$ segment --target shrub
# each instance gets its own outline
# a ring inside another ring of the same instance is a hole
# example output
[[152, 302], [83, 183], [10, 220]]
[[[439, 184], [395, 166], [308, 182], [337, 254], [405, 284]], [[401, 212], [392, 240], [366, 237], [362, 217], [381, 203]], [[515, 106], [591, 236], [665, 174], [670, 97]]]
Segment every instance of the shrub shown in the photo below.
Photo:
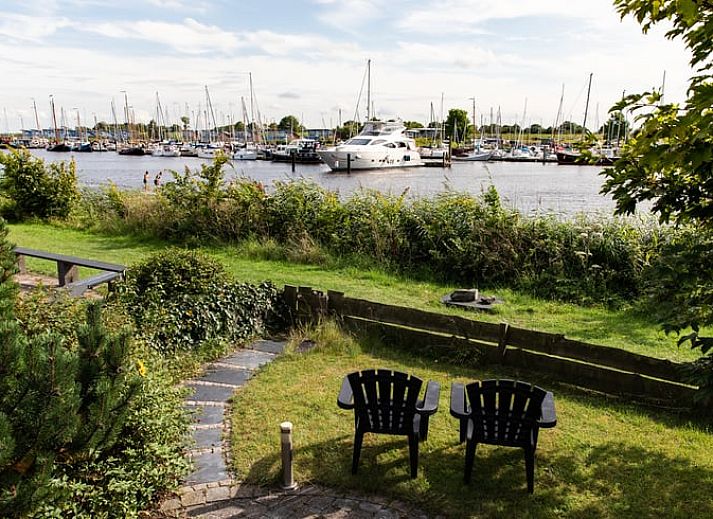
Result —
[[269, 320], [277, 317], [277, 289], [270, 283], [254, 285], [231, 282], [219, 263], [198, 252], [172, 248], [152, 256], [130, 270], [126, 281], [119, 289], [121, 299], [135, 320], [137, 327], [151, 345], [160, 352], [168, 354], [184, 350], [195, 350], [204, 340], [221, 338], [232, 341], [246, 339], [265, 330]]
[[68, 216], [80, 198], [74, 162], [50, 163], [48, 167], [42, 159], [33, 157], [26, 149], [0, 154], [0, 164], [5, 168], [0, 181], [0, 193], [9, 198], [9, 205], [5, 208], [6, 216], [20, 220], [30, 217], [57, 217], [64, 218]]
[[97, 302], [87, 305], [87, 322], [77, 330], [77, 348], [68, 348], [62, 336], [49, 331], [27, 338], [14, 329], [14, 340], [2, 342], [0, 356], [4, 361], [0, 370], [0, 422], [2, 453], [0, 468], [0, 516], [22, 516], [47, 499], [54, 497], [54, 490], [49, 482], [56, 463], [69, 465], [97, 460], [114, 445], [124, 426], [131, 402], [138, 390], [138, 377], [129, 360], [129, 334], [126, 329], [116, 333], [108, 332], [101, 322], [100, 306]]

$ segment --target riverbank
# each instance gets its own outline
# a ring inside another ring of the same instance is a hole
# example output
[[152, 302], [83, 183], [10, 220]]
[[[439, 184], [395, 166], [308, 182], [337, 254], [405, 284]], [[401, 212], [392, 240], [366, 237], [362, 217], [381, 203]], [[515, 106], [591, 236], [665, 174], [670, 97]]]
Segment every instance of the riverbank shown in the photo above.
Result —
[[[562, 333], [571, 338], [603, 345], [622, 348], [636, 353], [678, 361], [694, 360], [699, 356], [687, 348], [676, 348], [674, 336], [667, 336], [651, 321], [631, 308], [613, 310], [600, 306], [583, 306], [540, 299], [509, 289], [493, 286], [487, 291], [506, 301], [491, 313], [470, 314], [462, 310], [445, 307], [440, 302], [441, 297], [458, 287], [452, 284], [427, 281], [387, 272], [374, 266], [357, 266], [346, 261], [332, 258], [321, 264], [269, 258], [277, 255], [274, 245], [247, 240], [243, 245], [200, 247], [203, 251], [220, 260], [229, 272], [240, 280], [254, 283], [269, 279], [279, 286], [286, 284], [306, 285], [325, 290], [329, 289], [342, 291], [352, 296], [385, 303], [407, 306], [452, 315], [471, 316], [492, 322], [507, 322], [513, 325], [553, 333]], [[167, 242], [128, 236], [118, 236], [82, 231], [61, 226], [37, 223], [9, 224], [11, 241], [18, 245], [130, 265], [167, 246]], [[47, 262], [28, 260], [28, 269], [52, 275], [55, 266]]]

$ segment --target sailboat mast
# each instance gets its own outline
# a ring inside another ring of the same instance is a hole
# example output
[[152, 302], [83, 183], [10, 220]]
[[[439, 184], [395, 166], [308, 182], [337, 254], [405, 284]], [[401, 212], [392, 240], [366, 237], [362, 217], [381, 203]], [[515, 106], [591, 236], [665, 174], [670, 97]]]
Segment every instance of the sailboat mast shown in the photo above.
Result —
[[555, 132], [559, 132], [558, 127], [562, 109], [564, 94], [565, 85], [563, 83], [561, 91], [561, 95], [557, 112], [554, 125], [552, 131], [552, 138], [553, 144], [555, 141]]
[[[212, 104], [209, 94], [208, 88], [206, 84], [205, 88], [207, 104], [209, 113], [211, 117], [213, 124], [213, 129], [216, 135], [216, 140], [218, 137], [218, 132], [217, 125]], [[210, 124], [208, 120], [205, 121], [207, 126]], [[207, 120], [207, 115], [206, 118]]]
[[53, 126], [55, 135], [55, 143], [58, 144], [59, 142], [59, 132], [57, 124], [56, 114], [54, 101], [53, 96], [54, 95], [50, 95], [50, 102], [52, 113]]
[[35, 99], [33, 97], [32, 99], [35, 118], [38, 131], [40, 137], [42, 137], [42, 131], [40, 125]]
[[586, 131], [586, 126], [590, 96], [593, 73], [590, 73], [588, 87], [585, 109], [583, 125], [583, 136]]
[[470, 98], [471, 101], [472, 99], [472, 104], [473, 136], [473, 144], [475, 148], [476, 136], [476, 106], [475, 97]]
[[367, 118], [367, 122], [372, 119], [371, 106], [371, 59], [368, 59], [367, 64]]

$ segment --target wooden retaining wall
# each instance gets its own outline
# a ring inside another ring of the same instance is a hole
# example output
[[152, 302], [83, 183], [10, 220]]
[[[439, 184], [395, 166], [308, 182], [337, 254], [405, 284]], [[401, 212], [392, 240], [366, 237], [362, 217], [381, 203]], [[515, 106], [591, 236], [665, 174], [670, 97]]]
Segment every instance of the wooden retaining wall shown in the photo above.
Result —
[[541, 332], [500, 324], [478, 321], [458, 316], [442, 314], [347, 297], [343, 293], [330, 291], [325, 294], [310, 287], [297, 287], [286, 285], [285, 300], [297, 320], [306, 321], [325, 316], [337, 317], [344, 326], [357, 333], [377, 334], [387, 342], [396, 343], [432, 355], [442, 354], [482, 363], [506, 365], [521, 370], [534, 370], [562, 382], [609, 394], [623, 396], [668, 406], [689, 407], [693, 405], [693, 396], [697, 388], [684, 383], [681, 374], [683, 364], [633, 353], [624, 350], [567, 339], [564, 335]]

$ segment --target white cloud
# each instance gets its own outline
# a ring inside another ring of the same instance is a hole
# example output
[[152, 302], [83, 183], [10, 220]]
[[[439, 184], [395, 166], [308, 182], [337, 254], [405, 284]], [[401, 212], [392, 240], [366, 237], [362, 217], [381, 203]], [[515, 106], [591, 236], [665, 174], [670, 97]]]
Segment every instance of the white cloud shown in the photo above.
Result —
[[228, 52], [234, 49], [240, 44], [235, 34], [213, 25], [205, 25], [191, 18], [187, 18], [181, 23], [175, 23], [147, 20], [95, 23], [78, 27], [82, 30], [99, 34], [108, 37], [122, 39], [137, 39], [162, 44], [188, 54], [198, 54], [213, 51]]
[[545, 2], [538, 2], [515, 0], [438, 0], [428, 3], [427, 7], [411, 10], [395, 24], [399, 29], [416, 32], [445, 34], [481, 32], [484, 28], [478, 26], [489, 21], [537, 16], [544, 17], [560, 17], [575, 18], [599, 25], [603, 23], [609, 24], [619, 19], [610, 2], [599, 0], [549, 0]]
[[335, 27], [345, 32], [354, 33], [363, 25], [369, 21], [384, 16], [386, 0], [316, 0], [315, 3], [328, 7], [323, 12], [318, 15], [318, 19], [325, 24]]
[[37, 42], [55, 34], [58, 30], [72, 26], [71, 22], [66, 18], [62, 17], [40, 16], [33, 16], [3, 12], [0, 12], [0, 35], [14, 40], [21, 41]]

